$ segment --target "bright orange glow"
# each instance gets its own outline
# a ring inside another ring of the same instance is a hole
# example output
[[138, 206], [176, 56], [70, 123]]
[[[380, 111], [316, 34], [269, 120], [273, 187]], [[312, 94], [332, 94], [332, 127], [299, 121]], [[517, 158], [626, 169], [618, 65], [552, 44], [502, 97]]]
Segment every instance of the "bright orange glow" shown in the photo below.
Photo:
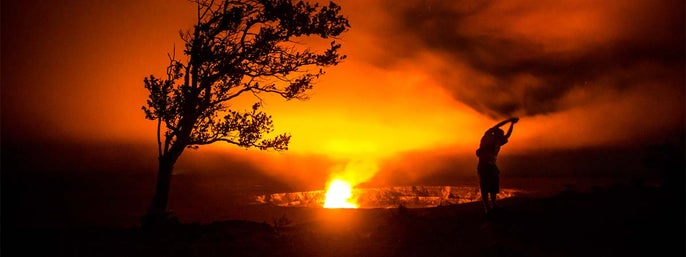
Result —
[[345, 181], [338, 179], [334, 179], [330, 183], [326, 193], [326, 198], [323, 208], [356, 208], [359, 206], [353, 202], [349, 199], [352, 197], [352, 188], [351, 184]]
[[[538, 93], [552, 94], [540, 113], [524, 111], [511, 114], [521, 117], [503, 154], [545, 149], [562, 149], [629, 144], [670, 136], [684, 131], [684, 110], [683, 63], [666, 57], [683, 51], [682, 37], [683, 15], [676, 1], [592, 1], [564, 0], [551, 3], [540, 1], [404, 1], [391, 5], [384, 0], [340, 2], [353, 27], [336, 41], [342, 44], [341, 53], [348, 57], [337, 66], [325, 68], [327, 74], [316, 80], [308, 101], [287, 101], [277, 95], [247, 93], [226, 104], [231, 110], [244, 111], [263, 99], [263, 110], [274, 118], [274, 134], [289, 133], [292, 137], [288, 151], [276, 153], [254, 149], [248, 151], [231, 144], [219, 143], [184, 152], [174, 172], [222, 172], [233, 169], [226, 160], [246, 160], [247, 169], [259, 171], [272, 179], [303, 190], [320, 190], [335, 177], [355, 187], [376, 181], [412, 181], [432, 176], [431, 172], [473, 174], [477, 159], [474, 152], [484, 131], [506, 117], [490, 116], [503, 107], [523, 108], [538, 105]], [[17, 1], [8, 8], [7, 43], [3, 38], [7, 68], [2, 79], [4, 119], [3, 136], [20, 141], [46, 139], [92, 145], [135, 145], [140, 149], [156, 148], [155, 122], [145, 119], [141, 107], [149, 96], [143, 86], [143, 78], [151, 74], [164, 79], [170, 53], [182, 59], [184, 43], [177, 31], [191, 29], [197, 15], [192, 1], [171, 1], [163, 6], [153, 1], [127, 1], [114, 8], [106, 1], [86, 1], [82, 4], [66, 5], [51, 0], [34, 7], [38, 1]], [[437, 36], [425, 41], [425, 34], [412, 28], [433, 29], [433, 24], [443, 24], [434, 29], [449, 30], [452, 36]], [[300, 46], [320, 50], [331, 41], [303, 39]], [[568, 68], [580, 69], [573, 85], [556, 85], [557, 81], [568, 81]], [[147, 164], [155, 160], [155, 151], [147, 151], [136, 160]], [[50, 26], [36, 26], [31, 18], [39, 16]], [[422, 26], [406, 26], [412, 17], [413, 13]], [[446, 19], [450, 13], [471, 13], [450, 19]], [[469, 45], [453, 44], [456, 38]], [[405, 12], [415, 5], [418, 12]], [[267, 183], [256, 178], [253, 184]], [[52, 40], [41, 40], [48, 34]]]
[[[273, 115], [277, 133], [289, 132], [293, 137], [288, 149], [292, 152], [322, 154], [332, 158], [353, 160], [361, 158], [369, 158], [378, 159], [393, 156], [398, 153], [420, 149], [430, 149], [447, 145], [469, 147], [473, 145], [472, 139], [480, 137], [483, 124], [491, 124], [490, 120], [454, 100], [448, 91], [442, 89], [434, 79], [419, 71], [408, 68], [402, 72], [392, 73], [364, 64], [347, 61], [329, 72], [319, 81], [311, 99], [301, 102], [283, 101], [278, 98], [264, 97], [268, 102], [264, 109]], [[362, 88], [356, 85], [394, 85], [392, 90], [379, 86]], [[366, 76], [355, 76], [351, 74], [366, 74]]]

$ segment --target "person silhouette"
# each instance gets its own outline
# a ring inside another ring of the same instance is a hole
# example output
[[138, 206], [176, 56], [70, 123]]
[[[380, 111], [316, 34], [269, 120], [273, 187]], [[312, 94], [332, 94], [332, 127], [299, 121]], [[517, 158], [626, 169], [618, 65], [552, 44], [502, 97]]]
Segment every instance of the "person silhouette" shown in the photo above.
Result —
[[[496, 159], [501, 147], [502, 146], [507, 143], [513, 129], [514, 124], [518, 122], [519, 118], [515, 117], [503, 121], [490, 128], [486, 131], [481, 139], [479, 148], [477, 149], [476, 154], [479, 159], [477, 170], [479, 175], [481, 195], [485, 210], [487, 214], [497, 207], [496, 202], [497, 193], [500, 191], [499, 184], [499, 174], [500, 172], [496, 164]], [[500, 127], [508, 123], [511, 123], [506, 134]]]

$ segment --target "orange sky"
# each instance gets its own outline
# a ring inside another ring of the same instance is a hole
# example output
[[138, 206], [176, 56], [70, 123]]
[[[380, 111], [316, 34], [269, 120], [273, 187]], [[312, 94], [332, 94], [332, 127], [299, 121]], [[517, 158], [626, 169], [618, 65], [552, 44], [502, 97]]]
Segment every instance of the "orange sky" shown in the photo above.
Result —
[[[281, 154], [249, 152], [226, 145], [212, 146], [199, 151], [220, 151], [252, 160], [274, 177], [289, 169], [318, 169], [318, 173], [351, 176], [346, 170], [368, 170], [354, 175], [360, 183], [372, 177], [384, 161], [408, 152], [444, 154], [471, 154], [484, 130], [509, 115], [521, 116], [507, 150], [556, 149], [621, 144], [684, 132], [684, 10], [682, 1], [594, 1], [590, 0], [540, 1], [449, 1], [427, 0], [396, 1], [390, 0], [356, 1], [338, 1], [351, 22], [351, 29], [339, 40], [348, 59], [328, 72], [316, 85], [309, 100], [301, 102], [267, 98], [264, 108], [274, 116], [276, 131], [292, 133], [290, 151]], [[145, 120], [141, 108], [147, 95], [141, 80], [149, 74], [161, 75], [167, 62], [167, 55], [176, 44], [177, 54], [182, 54], [178, 31], [193, 24], [194, 6], [186, 1], [73, 1], [2, 1], [2, 137], [13, 141], [42, 140], [107, 143], [120, 142], [154, 144], [154, 122]], [[323, 156], [331, 161], [313, 165], [304, 156]], [[307, 174], [302, 174], [292, 180], [307, 180]], [[284, 168], [284, 163], [298, 166]]]

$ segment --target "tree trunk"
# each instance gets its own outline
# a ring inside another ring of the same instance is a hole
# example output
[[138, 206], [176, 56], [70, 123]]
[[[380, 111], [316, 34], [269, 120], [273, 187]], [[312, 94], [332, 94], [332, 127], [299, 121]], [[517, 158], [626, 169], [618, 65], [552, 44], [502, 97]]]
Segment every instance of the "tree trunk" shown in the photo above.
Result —
[[175, 217], [167, 210], [167, 206], [169, 197], [172, 173], [176, 161], [180, 155], [183, 149], [175, 151], [174, 146], [171, 151], [165, 155], [164, 155], [159, 158], [157, 179], [155, 192], [150, 205], [142, 221], [142, 227], [158, 227], [177, 222]]
[[156, 184], [156, 188], [154, 196], [152, 200], [150, 208], [155, 209], [161, 211], [165, 211], [167, 208], [168, 198], [170, 189], [171, 177], [172, 172], [174, 163], [171, 163], [168, 158], [160, 158], [159, 161], [158, 172]]

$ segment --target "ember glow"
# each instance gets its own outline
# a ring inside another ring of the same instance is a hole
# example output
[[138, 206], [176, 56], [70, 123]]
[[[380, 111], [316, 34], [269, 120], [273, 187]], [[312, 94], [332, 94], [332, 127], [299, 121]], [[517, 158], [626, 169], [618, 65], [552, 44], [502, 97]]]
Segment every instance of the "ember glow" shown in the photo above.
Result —
[[351, 201], [352, 193], [352, 188], [351, 184], [345, 181], [338, 179], [334, 179], [330, 183], [326, 193], [326, 198], [323, 208], [358, 208], [357, 204], [356, 204]]
[[[470, 186], [395, 186], [389, 187], [354, 188], [352, 191], [352, 200], [348, 199], [344, 205], [352, 205], [357, 206], [352, 208], [366, 209], [375, 208], [397, 208], [401, 206], [408, 208], [428, 208], [460, 204], [481, 201], [481, 195], [478, 187]], [[283, 207], [296, 207], [321, 208], [327, 193], [322, 190], [316, 190], [312, 191], [286, 192], [256, 195], [252, 204], [260, 204]], [[502, 188], [500, 193], [497, 194], [498, 199], [503, 199], [508, 198], [525, 193], [534, 193], [521, 190], [508, 188]], [[347, 208], [345, 207], [330, 207], [333, 208]], [[346, 191], [350, 189], [345, 189], [341, 191]]]

